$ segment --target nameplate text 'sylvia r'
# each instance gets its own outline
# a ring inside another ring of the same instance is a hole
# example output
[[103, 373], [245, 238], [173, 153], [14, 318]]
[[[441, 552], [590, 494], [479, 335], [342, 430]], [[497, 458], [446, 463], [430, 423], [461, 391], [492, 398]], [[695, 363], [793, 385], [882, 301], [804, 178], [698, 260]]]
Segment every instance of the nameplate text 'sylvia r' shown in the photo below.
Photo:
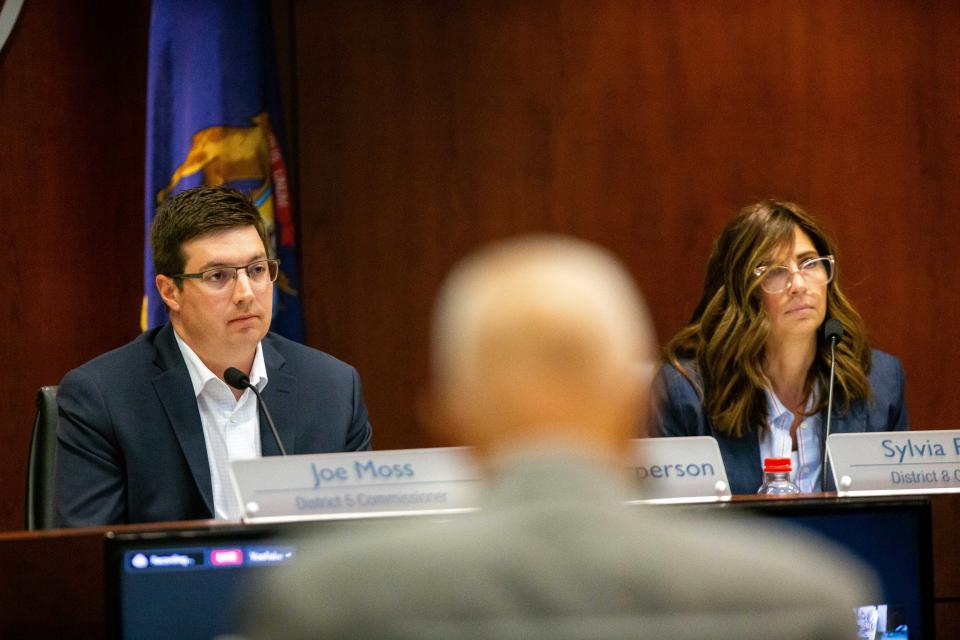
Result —
[[915, 493], [937, 493], [960, 492], [960, 430], [933, 430], [929, 431], [879, 432], [829, 435], [827, 449], [839, 495], [873, 495]]

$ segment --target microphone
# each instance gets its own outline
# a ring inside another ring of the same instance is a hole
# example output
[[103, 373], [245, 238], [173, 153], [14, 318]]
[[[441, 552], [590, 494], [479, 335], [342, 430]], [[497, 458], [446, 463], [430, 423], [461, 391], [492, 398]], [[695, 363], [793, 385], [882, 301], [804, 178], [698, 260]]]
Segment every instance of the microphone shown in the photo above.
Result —
[[841, 322], [835, 318], [828, 318], [824, 324], [823, 333], [825, 340], [836, 340], [837, 343], [843, 338], [843, 327]]
[[825, 490], [826, 478], [826, 463], [827, 465], [826, 441], [830, 434], [835, 373], [835, 352], [836, 344], [843, 338], [843, 327], [841, 322], [835, 318], [828, 318], [824, 324], [823, 329], [823, 333], [824, 339], [830, 341], [831, 354], [826, 425], [825, 435], [823, 443], [822, 464], [821, 490]]
[[258, 404], [267, 420], [268, 424], [279, 450], [281, 454], [286, 457], [287, 453], [282, 443], [271, 415], [256, 386], [251, 383], [248, 376], [238, 369], [230, 366], [224, 373], [224, 380], [230, 386], [240, 390], [248, 388], [255, 394]]

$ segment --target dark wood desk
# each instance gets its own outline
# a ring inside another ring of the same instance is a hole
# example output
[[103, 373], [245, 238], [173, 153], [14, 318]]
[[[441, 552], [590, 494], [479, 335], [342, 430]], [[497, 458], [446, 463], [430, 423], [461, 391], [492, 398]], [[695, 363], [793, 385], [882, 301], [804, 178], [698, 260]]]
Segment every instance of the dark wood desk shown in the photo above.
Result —
[[106, 634], [106, 589], [104, 563], [104, 547], [107, 533], [111, 531], [156, 531], [187, 528], [203, 528], [225, 526], [217, 521], [190, 522], [56, 530], [36, 532], [0, 533], [0, 638], [99, 638]]
[[[106, 591], [104, 556], [107, 532], [159, 532], [177, 530], [212, 530], [237, 528], [240, 524], [220, 521], [194, 521], [37, 532], [13, 532], [0, 534], [0, 638], [58, 638], [67, 637], [95, 638], [104, 636], [106, 625]], [[956, 639], [960, 625], [960, 495], [931, 495], [933, 525], [932, 534], [934, 565], [934, 600], [937, 639]], [[753, 497], [736, 497], [736, 501], [754, 501]], [[318, 523], [297, 526], [324, 526]]]
[[956, 494], [932, 496], [932, 538], [934, 565], [934, 589], [937, 636], [938, 640], [960, 637], [960, 495]]

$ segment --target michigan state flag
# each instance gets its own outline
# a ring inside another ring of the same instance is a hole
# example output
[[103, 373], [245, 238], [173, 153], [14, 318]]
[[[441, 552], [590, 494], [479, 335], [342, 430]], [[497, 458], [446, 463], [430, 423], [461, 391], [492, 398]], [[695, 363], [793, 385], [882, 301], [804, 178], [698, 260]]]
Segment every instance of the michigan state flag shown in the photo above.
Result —
[[143, 330], [166, 322], [166, 310], [154, 286], [155, 275], [149, 241], [149, 231], [156, 205], [180, 191], [198, 185], [227, 185], [248, 194], [259, 209], [274, 244], [272, 253], [281, 260], [276, 292], [272, 330], [302, 343], [303, 337], [294, 219], [288, 191], [287, 175], [281, 146], [282, 134], [269, 5], [259, 0], [153, 0], [149, 49], [146, 164], [144, 294], [141, 322]]

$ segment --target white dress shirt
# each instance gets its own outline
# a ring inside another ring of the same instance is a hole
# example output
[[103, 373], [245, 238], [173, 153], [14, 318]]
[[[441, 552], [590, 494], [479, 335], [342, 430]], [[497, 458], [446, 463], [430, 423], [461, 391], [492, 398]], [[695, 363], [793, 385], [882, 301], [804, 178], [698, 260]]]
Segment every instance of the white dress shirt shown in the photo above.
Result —
[[[790, 431], [795, 417], [771, 390], [766, 389], [768, 403], [767, 424], [759, 432], [761, 465], [766, 457], [791, 458], [791, 470], [790, 479], [805, 493], [821, 492], [821, 460], [822, 444], [820, 440], [820, 429], [821, 417], [817, 414], [805, 417], [797, 429], [797, 450], [793, 451], [793, 441]], [[815, 390], [810, 396], [805, 411], [809, 411], [814, 405], [817, 395]]]
[[[246, 389], [237, 401], [230, 386], [213, 374], [189, 346], [175, 333], [177, 343], [184, 358], [196, 397], [204, 435], [211, 478], [215, 517], [219, 519], [239, 519], [244, 513], [231, 483], [229, 473], [230, 461], [257, 458], [261, 456], [258, 404], [251, 389]], [[249, 377], [258, 390], [262, 391], [268, 382], [261, 346], [259, 342]]]

